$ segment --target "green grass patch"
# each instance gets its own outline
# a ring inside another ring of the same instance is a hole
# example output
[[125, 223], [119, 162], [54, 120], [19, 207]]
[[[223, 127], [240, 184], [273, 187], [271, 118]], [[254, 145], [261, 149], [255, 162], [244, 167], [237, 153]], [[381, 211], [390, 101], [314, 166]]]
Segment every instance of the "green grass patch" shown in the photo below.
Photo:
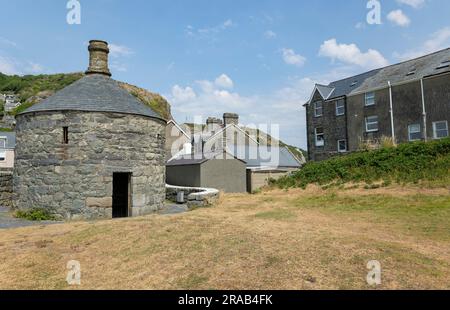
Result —
[[300, 170], [292, 175], [280, 179], [274, 184], [281, 188], [298, 187], [305, 188], [310, 184], [316, 184], [329, 187], [335, 185], [340, 185], [351, 182], [359, 183], [364, 182], [370, 186], [375, 182], [382, 180], [386, 185], [395, 182], [401, 184], [418, 184], [421, 180], [439, 182], [443, 185], [447, 184], [450, 180], [450, 138], [437, 141], [408, 143], [373, 151], [362, 151], [320, 162], [309, 162]]

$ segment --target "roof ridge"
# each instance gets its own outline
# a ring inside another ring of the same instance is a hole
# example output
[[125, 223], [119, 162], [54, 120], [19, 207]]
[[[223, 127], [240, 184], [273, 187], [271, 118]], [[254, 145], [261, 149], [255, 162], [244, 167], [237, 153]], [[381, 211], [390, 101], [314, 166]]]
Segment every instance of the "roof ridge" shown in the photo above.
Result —
[[449, 47], [434, 52], [417, 57], [407, 60], [399, 62], [382, 67], [381, 67], [364, 72], [356, 75], [350, 76], [349, 77], [333, 81], [328, 85], [329, 88], [332, 83], [335, 83], [343, 81], [361, 76], [372, 72], [379, 71], [392, 67], [404, 64], [410, 62], [417, 61], [417, 60], [441, 53], [447, 50], [450, 50], [450, 47]]

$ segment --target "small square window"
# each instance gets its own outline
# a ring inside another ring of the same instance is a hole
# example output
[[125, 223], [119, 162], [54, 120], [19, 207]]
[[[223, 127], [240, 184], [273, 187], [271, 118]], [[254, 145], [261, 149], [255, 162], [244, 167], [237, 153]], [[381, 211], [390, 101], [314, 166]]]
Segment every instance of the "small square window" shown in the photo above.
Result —
[[6, 138], [0, 138], [0, 149], [5, 149], [6, 147], [7, 142]]
[[433, 130], [434, 138], [437, 139], [445, 138], [449, 136], [448, 123], [447, 121], [440, 121], [438, 122], [434, 122], [433, 125]]
[[323, 103], [320, 101], [316, 102], [315, 101], [314, 108], [314, 113], [315, 117], [321, 117], [323, 114]]
[[371, 117], [366, 117], [365, 121], [366, 125], [366, 132], [375, 132], [379, 130], [378, 125], [378, 116], [369, 116]]
[[316, 147], [323, 147], [325, 145], [324, 132], [323, 128], [316, 128], [315, 131], [315, 141]]
[[336, 116], [340, 116], [345, 115], [345, 103], [343, 99], [336, 101]]
[[347, 140], [339, 140], [338, 143], [338, 152], [342, 153], [347, 152]]
[[374, 92], [370, 92], [365, 94], [365, 106], [371, 106], [375, 105], [375, 94]]
[[414, 124], [408, 126], [408, 131], [409, 141], [417, 141], [422, 139], [421, 126], [420, 124]]

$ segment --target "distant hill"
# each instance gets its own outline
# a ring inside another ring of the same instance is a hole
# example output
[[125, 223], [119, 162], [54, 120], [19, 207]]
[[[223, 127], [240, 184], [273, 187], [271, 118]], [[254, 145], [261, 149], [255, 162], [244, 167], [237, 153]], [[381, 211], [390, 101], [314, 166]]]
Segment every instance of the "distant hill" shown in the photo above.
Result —
[[[36, 75], [14, 76], [10, 76], [0, 73], [0, 93], [14, 93], [18, 95], [22, 105], [17, 108], [12, 114], [20, 113], [29, 107], [45, 99], [62, 89], [83, 77], [84, 73], [55, 74], [51, 75]], [[171, 119], [170, 105], [162, 96], [123, 82], [119, 82], [119, 84], [142, 102], [152, 108], [162, 116], [167, 119]]]

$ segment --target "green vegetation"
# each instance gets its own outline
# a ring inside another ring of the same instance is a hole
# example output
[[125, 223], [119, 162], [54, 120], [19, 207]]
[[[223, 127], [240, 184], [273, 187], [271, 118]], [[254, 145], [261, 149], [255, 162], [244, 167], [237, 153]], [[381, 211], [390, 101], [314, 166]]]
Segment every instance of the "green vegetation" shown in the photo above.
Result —
[[0, 132], [12, 132], [13, 130], [14, 129], [8, 128], [0, 128]]
[[448, 185], [450, 178], [450, 139], [428, 142], [419, 142], [402, 144], [397, 147], [388, 147], [373, 151], [362, 151], [321, 162], [309, 162], [299, 171], [292, 175], [280, 179], [275, 184], [282, 188], [297, 187], [305, 188], [309, 184], [325, 185], [329, 186], [352, 182], [356, 183], [365, 182], [370, 185], [378, 181], [383, 181], [387, 186], [393, 182], [402, 183], [417, 183], [421, 181], [443, 182]]
[[25, 211], [18, 211], [15, 213], [15, 217], [20, 219], [24, 219], [32, 221], [51, 221], [55, 220], [55, 217], [50, 214], [45, 210], [39, 209], [31, 209], [33, 210]]
[[38, 95], [41, 92], [51, 92], [53, 93], [60, 90], [65, 87], [80, 79], [84, 75], [81, 73], [61, 74], [47, 75], [40, 75], [10, 76], [0, 73], [0, 92], [11, 92], [17, 94], [19, 97], [20, 101], [24, 103], [28, 101], [33, 97]]

